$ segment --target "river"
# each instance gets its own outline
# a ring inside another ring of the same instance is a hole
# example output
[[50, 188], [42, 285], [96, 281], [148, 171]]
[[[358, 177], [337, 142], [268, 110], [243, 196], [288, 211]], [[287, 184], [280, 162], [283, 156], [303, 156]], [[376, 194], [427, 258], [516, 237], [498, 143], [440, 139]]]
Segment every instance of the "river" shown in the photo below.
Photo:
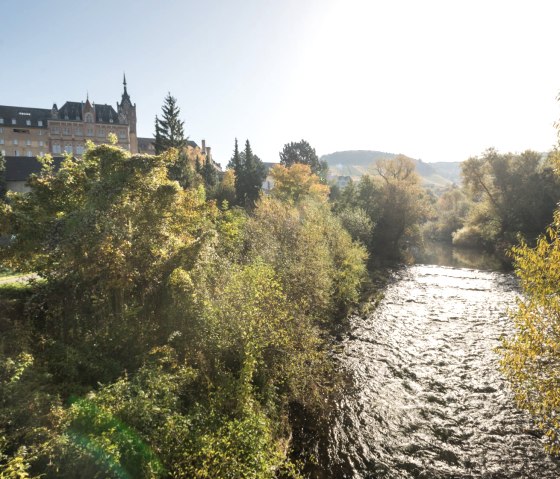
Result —
[[353, 318], [339, 358], [343, 366], [353, 376], [353, 388], [340, 403], [330, 434], [325, 476], [334, 478], [441, 479], [483, 478], [502, 479], [526, 478], [545, 479], [560, 477], [560, 463], [544, 453], [541, 436], [527, 415], [516, 408], [506, 383], [499, 370], [496, 348], [502, 335], [510, 334], [512, 329], [507, 313], [519, 293], [514, 275], [503, 272], [425, 264], [417, 264], [396, 270], [379, 306], [367, 316]]

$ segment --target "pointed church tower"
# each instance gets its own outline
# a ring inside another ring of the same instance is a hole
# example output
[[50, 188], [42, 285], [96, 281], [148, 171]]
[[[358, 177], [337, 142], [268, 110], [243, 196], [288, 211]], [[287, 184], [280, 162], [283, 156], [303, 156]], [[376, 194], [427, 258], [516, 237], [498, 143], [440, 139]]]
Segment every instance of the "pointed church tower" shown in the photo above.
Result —
[[136, 104], [132, 104], [130, 97], [127, 91], [126, 77], [123, 73], [123, 85], [124, 89], [120, 104], [117, 101], [117, 110], [119, 118], [119, 122], [125, 124], [129, 124], [130, 146], [131, 153], [135, 154], [138, 153], [138, 141], [136, 127], [137, 120], [136, 119]]

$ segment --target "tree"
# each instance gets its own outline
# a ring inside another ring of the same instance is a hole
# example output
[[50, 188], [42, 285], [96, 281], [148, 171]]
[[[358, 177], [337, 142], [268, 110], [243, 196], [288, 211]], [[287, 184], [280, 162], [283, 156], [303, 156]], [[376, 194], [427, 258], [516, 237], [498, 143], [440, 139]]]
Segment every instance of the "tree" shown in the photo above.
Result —
[[245, 206], [252, 207], [256, 202], [259, 197], [263, 182], [266, 178], [266, 169], [263, 163], [258, 156], [253, 153], [248, 139], [246, 140], [245, 149], [242, 155], [242, 161], [244, 166], [243, 171], [243, 182], [245, 202]]
[[280, 153], [280, 163], [284, 166], [289, 167], [297, 163], [305, 164], [309, 166], [312, 172], [320, 177], [325, 182], [328, 169], [326, 161], [320, 161], [314, 148], [306, 141], [302, 139], [300, 142], [291, 142], [284, 145], [283, 149]]
[[468, 216], [463, 227], [454, 234], [454, 243], [481, 245], [495, 250], [496, 244], [503, 244], [505, 249], [516, 242], [516, 236], [519, 232], [532, 240], [550, 223], [555, 206], [560, 198], [558, 178], [554, 175], [551, 160], [544, 160], [539, 152], [527, 151], [520, 154], [501, 154], [491, 148], [479, 157], [471, 157], [462, 164], [462, 173], [466, 189], [471, 199], [475, 203]]
[[0, 200], [3, 200], [5, 197], [7, 192], [6, 173], [6, 162], [4, 156], [2, 152], [0, 152]]
[[288, 168], [282, 165], [274, 165], [270, 172], [274, 185], [271, 193], [274, 197], [295, 203], [299, 202], [303, 198], [310, 197], [322, 202], [326, 202], [329, 194], [329, 187], [321, 183], [319, 177], [311, 172], [311, 168], [306, 164], [295, 163]]
[[242, 204], [242, 184], [239, 180], [243, 174], [243, 165], [241, 157], [239, 150], [237, 137], [235, 139], [234, 150], [233, 155], [228, 164], [228, 168], [234, 172], [236, 204]]
[[160, 154], [170, 148], [183, 148], [186, 144], [186, 140], [184, 134], [184, 122], [179, 119], [180, 111], [176, 99], [169, 92], [165, 98], [162, 108], [162, 120], [156, 116], [155, 127], [155, 146], [156, 154]]
[[244, 206], [251, 207], [255, 204], [259, 196], [262, 184], [266, 177], [266, 169], [263, 163], [258, 156], [253, 153], [249, 140], [246, 140], [244, 152], [239, 151], [237, 139], [235, 139], [234, 153], [227, 167], [233, 169], [235, 176], [235, 187], [237, 200], [237, 204]]
[[560, 423], [558, 419], [560, 408], [560, 339], [558, 334], [560, 327], [560, 212], [557, 210], [552, 224], [545, 235], [540, 238], [535, 248], [528, 247], [525, 243], [513, 248], [513, 256], [515, 260], [516, 273], [520, 280], [524, 295], [517, 300], [517, 309], [512, 315], [515, 327], [515, 335], [503, 341], [501, 365], [504, 372], [512, 385], [516, 400], [520, 407], [528, 410], [537, 420], [538, 427], [544, 431], [546, 440], [545, 446], [548, 451], [556, 455], [560, 454]]
[[206, 156], [205, 162], [201, 173], [204, 179], [206, 185], [210, 188], [216, 187], [217, 179], [217, 174], [216, 169], [213, 164], [211, 157]]

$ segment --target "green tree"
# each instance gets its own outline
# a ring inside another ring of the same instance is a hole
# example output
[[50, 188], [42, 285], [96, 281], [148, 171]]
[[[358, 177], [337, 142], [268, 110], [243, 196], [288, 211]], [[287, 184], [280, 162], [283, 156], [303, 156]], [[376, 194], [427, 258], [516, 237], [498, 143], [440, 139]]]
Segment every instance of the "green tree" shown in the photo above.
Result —
[[258, 156], [254, 154], [250, 145], [249, 140], [246, 140], [244, 152], [241, 153], [243, 167], [242, 182], [243, 188], [244, 204], [249, 207], [253, 206], [259, 197], [262, 185], [266, 177], [266, 170], [264, 165]]
[[206, 157], [202, 170], [202, 174], [205, 183], [210, 190], [215, 187], [218, 181], [216, 168], [214, 167], [212, 159], [207, 156]]
[[318, 175], [325, 182], [328, 169], [328, 164], [324, 161], [320, 161], [314, 148], [306, 141], [302, 139], [300, 142], [291, 142], [284, 145], [283, 150], [279, 153], [280, 159], [280, 163], [284, 166], [289, 167], [297, 163], [308, 165], [314, 174]]
[[237, 204], [248, 207], [252, 207], [259, 197], [263, 182], [266, 177], [266, 169], [263, 163], [258, 156], [253, 153], [249, 140], [246, 140], [244, 151], [240, 152], [236, 138], [233, 156], [227, 166], [235, 172], [235, 187]]
[[180, 110], [177, 105], [177, 101], [169, 92], [165, 98], [162, 108], [162, 116], [161, 120], [156, 114], [155, 127], [155, 150], [157, 155], [171, 148], [175, 148], [182, 149], [186, 144], [186, 140], [184, 134], [184, 122], [180, 120]]
[[501, 154], [490, 148], [482, 156], [470, 158], [462, 164], [462, 173], [466, 189], [475, 204], [467, 218], [464, 226], [455, 233], [453, 242], [468, 245], [480, 245], [492, 249], [501, 244], [497, 249], [505, 249], [515, 243], [518, 232], [532, 240], [550, 223], [554, 209], [560, 197], [558, 180], [553, 171], [551, 160], [544, 160], [540, 152], [526, 151], [520, 154]]
[[5, 197], [7, 192], [6, 173], [6, 162], [4, 156], [2, 152], [0, 152], [0, 200], [3, 200]]
[[235, 190], [236, 204], [242, 204], [243, 194], [243, 185], [241, 179], [244, 173], [243, 170], [244, 166], [242, 160], [239, 150], [237, 137], [235, 140], [234, 149], [233, 155], [228, 164], [228, 168], [234, 172]]

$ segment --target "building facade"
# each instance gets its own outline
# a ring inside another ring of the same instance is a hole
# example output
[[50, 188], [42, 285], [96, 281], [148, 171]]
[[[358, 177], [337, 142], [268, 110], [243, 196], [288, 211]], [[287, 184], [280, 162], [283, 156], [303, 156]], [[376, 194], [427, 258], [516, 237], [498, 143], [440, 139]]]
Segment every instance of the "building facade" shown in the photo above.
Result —
[[35, 157], [49, 153], [54, 156], [69, 153], [78, 157], [83, 154], [86, 140], [98, 144], [107, 142], [107, 138], [110, 133], [116, 134], [118, 145], [134, 153], [138, 153], [138, 140], [136, 132], [136, 105], [132, 103], [127, 91], [126, 77], [123, 82], [124, 89], [120, 103], [117, 102], [117, 110], [106, 104], [95, 104], [87, 97], [85, 102], [74, 102], [68, 101], [59, 109], [55, 103], [51, 109], [18, 107], [0, 105], [0, 151], [7, 157]]

